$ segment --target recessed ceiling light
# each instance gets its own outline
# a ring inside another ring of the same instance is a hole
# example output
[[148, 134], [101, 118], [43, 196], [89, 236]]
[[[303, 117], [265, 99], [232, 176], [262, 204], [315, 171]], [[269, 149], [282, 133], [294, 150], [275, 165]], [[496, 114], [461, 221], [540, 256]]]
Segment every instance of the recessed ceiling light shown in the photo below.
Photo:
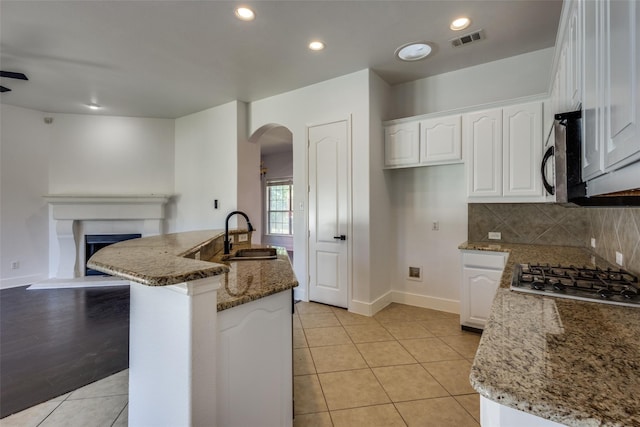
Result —
[[469, 18], [465, 17], [461, 17], [456, 19], [451, 23], [450, 28], [452, 30], [457, 31], [465, 29], [469, 26], [471, 22]]
[[398, 58], [404, 61], [417, 61], [425, 58], [431, 53], [432, 49], [430, 45], [425, 42], [413, 42], [402, 46], [395, 50], [395, 54]]
[[247, 7], [239, 7], [235, 9], [235, 14], [238, 18], [239, 19], [245, 21], [250, 21], [254, 20], [256, 16], [254, 11], [251, 9]]
[[308, 46], [310, 50], [317, 51], [323, 50], [325, 48], [325, 44], [323, 42], [319, 41], [315, 40], [317, 41], [311, 41]]
[[92, 110], [97, 110], [101, 108], [101, 106], [95, 103], [90, 103], [85, 105]]

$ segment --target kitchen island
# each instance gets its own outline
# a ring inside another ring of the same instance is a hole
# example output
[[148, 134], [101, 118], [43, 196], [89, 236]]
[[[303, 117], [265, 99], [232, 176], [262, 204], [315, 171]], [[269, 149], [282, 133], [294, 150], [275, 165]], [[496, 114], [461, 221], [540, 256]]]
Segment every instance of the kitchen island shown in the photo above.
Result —
[[584, 248], [533, 245], [466, 243], [459, 248], [469, 250], [502, 251], [510, 253], [471, 370], [470, 379], [473, 388], [480, 393], [482, 426], [509, 426], [640, 426], [640, 308], [620, 306], [519, 293], [509, 289], [514, 266], [520, 263], [542, 263], [598, 266], [602, 268], [614, 267]]
[[[133, 426], [244, 425], [292, 425], [292, 288], [298, 285], [285, 250], [279, 250], [276, 259], [228, 261], [222, 253], [224, 230], [207, 230], [163, 235], [125, 241], [101, 249], [87, 262], [90, 268], [128, 279], [131, 284], [129, 398], [129, 424]], [[234, 249], [250, 246], [250, 233], [245, 230], [234, 230], [229, 233], [237, 243]]]

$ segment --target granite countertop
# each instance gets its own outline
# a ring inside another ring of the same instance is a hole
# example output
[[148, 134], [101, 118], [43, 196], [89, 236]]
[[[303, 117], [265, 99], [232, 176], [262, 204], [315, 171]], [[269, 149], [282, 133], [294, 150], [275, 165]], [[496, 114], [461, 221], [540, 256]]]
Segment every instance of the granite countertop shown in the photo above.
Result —
[[[96, 252], [87, 263], [90, 268], [149, 286], [166, 286], [223, 274], [217, 297], [217, 311], [223, 310], [295, 287], [298, 283], [285, 250], [279, 248], [277, 259], [273, 260], [250, 261], [246, 260], [226, 262], [218, 254], [212, 254], [205, 259], [204, 253], [220, 248], [224, 234], [224, 230], [204, 230], [161, 235], [129, 240], [110, 245]], [[203, 252], [203, 259], [195, 259], [195, 252]], [[247, 230], [237, 230], [232, 233], [241, 233]]]
[[556, 263], [608, 267], [612, 265], [583, 248], [534, 245], [501, 244], [497, 245], [467, 243], [460, 245], [460, 249], [509, 252], [509, 257], [470, 374], [471, 384], [480, 394], [496, 402], [569, 426], [640, 426], [640, 308], [628, 307], [519, 293], [508, 290], [515, 263]]

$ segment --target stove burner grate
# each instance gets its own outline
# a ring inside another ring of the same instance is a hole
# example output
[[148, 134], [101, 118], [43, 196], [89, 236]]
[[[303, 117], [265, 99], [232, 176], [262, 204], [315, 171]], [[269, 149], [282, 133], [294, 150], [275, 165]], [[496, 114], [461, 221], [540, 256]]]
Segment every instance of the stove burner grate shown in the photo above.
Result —
[[640, 287], [637, 277], [624, 269], [602, 269], [598, 267], [583, 267], [542, 264], [516, 264], [514, 271], [511, 288], [518, 291], [581, 299], [598, 301], [624, 305], [640, 305]]

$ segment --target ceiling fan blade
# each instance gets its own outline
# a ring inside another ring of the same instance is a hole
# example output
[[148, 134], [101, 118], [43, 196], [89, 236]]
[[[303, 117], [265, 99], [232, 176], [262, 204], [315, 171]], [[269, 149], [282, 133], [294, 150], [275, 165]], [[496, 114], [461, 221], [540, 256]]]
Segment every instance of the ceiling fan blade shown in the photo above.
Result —
[[16, 72], [0, 71], [0, 77], [4, 77], [9, 78], [24, 80], [28, 80], [27, 76], [25, 74]]
[[12, 90], [8, 88], [3, 86], [0, 86], [0, 93], [8, 92]]

